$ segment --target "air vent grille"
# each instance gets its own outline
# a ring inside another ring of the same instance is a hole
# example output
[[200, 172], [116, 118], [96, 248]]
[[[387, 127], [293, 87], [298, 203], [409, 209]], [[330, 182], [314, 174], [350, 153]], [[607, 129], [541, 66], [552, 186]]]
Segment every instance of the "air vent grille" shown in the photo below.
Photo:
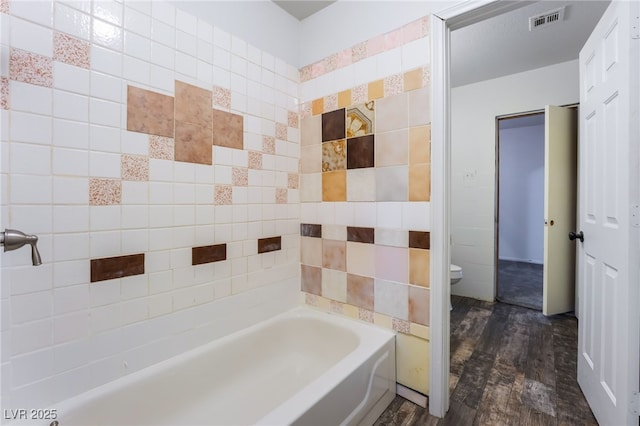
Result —
[[555, 9], [539, 15], [534, 16], [529, 18], [529, 30], [531, 31], [540, 29], [555, 24], [560, 23], [564, 18], [564, 7], [560, 7], [562, 8]]

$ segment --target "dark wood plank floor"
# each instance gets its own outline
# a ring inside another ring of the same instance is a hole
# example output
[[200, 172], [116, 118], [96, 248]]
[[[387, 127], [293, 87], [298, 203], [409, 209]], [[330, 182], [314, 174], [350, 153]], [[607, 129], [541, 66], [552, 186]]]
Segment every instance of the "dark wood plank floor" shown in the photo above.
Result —
[[451, 336], [450, 409], [445, 418], [440, 419], [429, 415], [428, 411], [400, 397], [396, 398], [376, 422], [375, 426], [402, 425], [579, 425], [598, 425], [576, 381], [577, 361], [577, 320], [569, 315], [546, 317], [534, 310], [498, 302], [494, 304], [456, 296], [452, 296], [454, 309], [451, 313]]

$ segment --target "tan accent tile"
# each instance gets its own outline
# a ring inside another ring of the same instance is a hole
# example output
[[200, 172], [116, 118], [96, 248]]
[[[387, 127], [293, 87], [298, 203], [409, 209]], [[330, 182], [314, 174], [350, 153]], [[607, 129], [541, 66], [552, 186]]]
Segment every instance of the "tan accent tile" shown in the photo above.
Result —
[[207, 128], [212, 128], [212, 116], [211, 112], [212, 100], [212, 92], [180, 81], [175, 81], [175, 120], [181, 122], [192, 124]]
[[319, 98], [312, 101], [312, 114], [315, 115], [322, 114], [324, 111], [324, 100], [323, 98]]
[[288, 184], [287, 188], [292, 189], [298, 189], [299, 185], [299, 174], [297, 173], [288, 173]]
[[378, 80], [368, 84], [368, 100], [373, 100], [377, 99], [385, 97], [384, 96], [384, 80]]
[[232, 186], [248, 186], [248, 168], [234, 167], [232, 170]]
[[343, 314], [349, 317], [354, 319], [358, 319], [359, 317], [359, 311], [358, 307], [351, 305], [347, 304], [343, 304]]
[[430, 300], [430, 289], [425, 288], [409, 286], [409, 321], [427, 326], [429, 326]]
[[164, 137], [155, 135], [149, 135], [149, 157], [155, 159], [174, 160], [175, 150], [175, 144], [173, 138]]
[[369, 310], [374, 310], [374, 282], [373, 278], [360, 276], [351, 274], [347, 274], [347, 303]]
[[89, 42], [58, 32], [54, 32], [54, 60], [78, 67], [89, 69], [90, 65], [90, 52], [91, 46]]
[[350, 89], [348, 90], [342, 91], [338, 93], [338, 108], [342, 108], [350, 106], [352, 104], [351, 95], [351, 91]]
[[322, 201], [346, 201], [346, 170], [339, 170], [341, 171], [326, 172], [322, 174]]
[[174, 101], [173, 97], [164, 95], [132, 86], [128, 86], [127, 93], [127, 130], [131, 131], [168, 137], [174, 137]]
[[211, 129], [188, 123], [177, 121], [175, 123], [175, 160], [178, 161], [212, 165], [212, 160]]
[[53, 67], [52, 58], [30, 52], [24, 51], [19, 49], [11, 48], [9, 62], [9, 76], [10, 80], [18, 81], [45, 87], [52, 87], [53, 83]]
[[261, 152], [253, 151], [249, 151], [248, 154], [248, 165], [249, 169], [253, 169], [260, 170], [264, 167], [262, 162], [263, 158], [263, 153]]
[[411, 323], [410, 326], [410, 334], [422, 339], [427, 340], [431, 339], [430, 338], [430, 327], [415, 323]]
[[416, 165], [409, 166], [409, 193], [408, 197], [409, 201], [430, 201], [430, 164], [418, 164]]
[[393, 131], [376, 134], [375, 145], [375, 167], [408, 165], [409, 149], [409, 133], [407, 129]]
[[273, 136], [269, 136], [263, 135], [262, 138], [262, 151], [267, 154], [275, 154], [275, 139]]
[[275, 200], [276, 204], [286, 204], [288, 201], [288, 189], [286, 188], [276, 188]]
[[346, 242], [347, 254], [347, 272], [358, 276], [375, 277], [375, 246], [371, 244], [351, 242]]
[[213, 105], [223, 108], [227, 109], [231, 109], [231, 90], [222, 87], [214, 86], [212, 93], [212, 101]]
[[91, 178], [89, 182], [89, 204], [94, 206], [101, 205], [114, 205], [121, 204], [122, 192], [122, 187], [121, 180], [111, 179], [105, 179]]
[[417, 249], [409, 248], [409, 283], [425, 287], [430, 287], [429, 281], [430, 279], [429, 275], [430, 271], [430, 250]]
[[123, 154], [121, 157], [121, 174], [123, 180], [134, 181], [149, 181], [149, 161], [148, 157], [144, 156]]
[[301, 243], [300, 260], [302, 264], [311, 266], [322, 267], [322, 238], [306, 237], [301, 237]]
[[430, 163], [430, 132], [431, 128], [430, 124], [425, 126], [413, 127], [409, 129], [409, 163], [410, 165], [422, 163]]
[[214, 203], [217, 205], [232, 205], [232, 185], [215, 185], [215, 194]]
[[346, 245], [344, 241], [340, 241], [323, 239], [322, 251], [323, 255], [323, 261], [322, 266], [329, 269], [342, 271], [346, 271]]
[[213, 109], [213, 145], [239, 149], [243, 149], [243, 116], [215, 109]]
[[392, 318], [389, 316], [375, 312], [374, 311], [373, 317], [374, 315], [374, 324], [387, 329], [392, 329]]
[[422, 68], [420, 68], [404, 73], [404, 90], [409, 91], [421, 88], [422, 86], [423, 77]]

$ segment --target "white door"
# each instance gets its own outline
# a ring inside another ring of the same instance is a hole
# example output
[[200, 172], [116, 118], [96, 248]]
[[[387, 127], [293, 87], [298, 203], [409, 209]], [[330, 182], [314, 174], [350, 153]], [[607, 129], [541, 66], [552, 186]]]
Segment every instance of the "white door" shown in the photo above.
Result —
[[638, 1], [613, 1], [594, 30], [579, 55], [580, 77], [579, 211], [578, 228], [584, 232], [584, 242], [577, 241], [579, 301], [580, 309], [578, 351], [578, 381], [599, 423], [603, 425], [638, 425], [638, 413], [634, 412], [633, 393], [638, 391], [639, 371], [640, 297], [639, 222], [638, 215], [639, 191], [639, 149], [640, 47], [638, 31]]
[[575, 245], [567, 237], [569, 232], [574, 230], [576, 221], [577, 175], [576, 164], [577, 126], [575, 109], [552, 106], [545, 106], [545, 143], [544, 238], [543, 299], [543, 315], [551, 315], [573, 311], [575, 304]]

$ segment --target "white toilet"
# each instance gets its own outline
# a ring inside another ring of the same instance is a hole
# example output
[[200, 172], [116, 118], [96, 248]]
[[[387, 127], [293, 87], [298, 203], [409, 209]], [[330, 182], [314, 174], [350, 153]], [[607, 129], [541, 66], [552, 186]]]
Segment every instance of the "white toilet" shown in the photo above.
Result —
[[[460, 266], [454, 264], [450, 264], [450, 283], [451, 285], [455, 285], [457, 283], [463, 278], [463, 274], [462, 269]], [[452, 310], [452, 305], [450, 300], [450, 310]]]

